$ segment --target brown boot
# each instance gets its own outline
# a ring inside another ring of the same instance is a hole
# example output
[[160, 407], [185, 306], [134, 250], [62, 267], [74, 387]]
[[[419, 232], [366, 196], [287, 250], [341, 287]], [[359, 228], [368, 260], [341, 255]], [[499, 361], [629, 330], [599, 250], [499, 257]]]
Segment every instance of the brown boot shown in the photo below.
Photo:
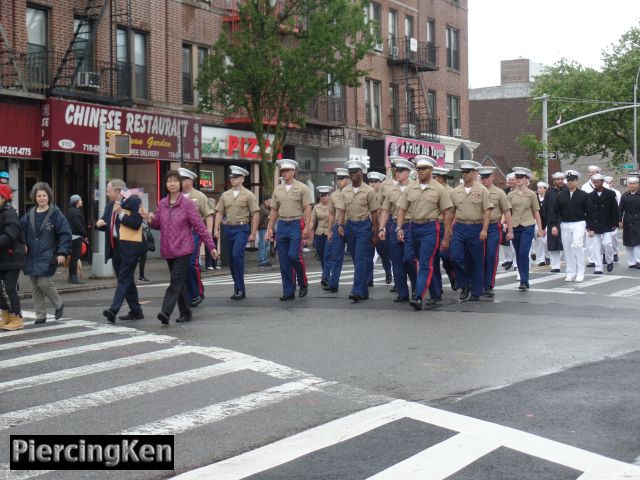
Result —
[[23, 329], [23, 320], [21, 316], [13, 314], [9, 314], [9, 322], [7, 325], [0, 327], [1, 329], [10, 331], [15, 330]]
[[0, 310], [0, 327], [2, 327], [6, 326], [9, 322], [10, 320], [9, 315], [9, 311], [7, 310]]

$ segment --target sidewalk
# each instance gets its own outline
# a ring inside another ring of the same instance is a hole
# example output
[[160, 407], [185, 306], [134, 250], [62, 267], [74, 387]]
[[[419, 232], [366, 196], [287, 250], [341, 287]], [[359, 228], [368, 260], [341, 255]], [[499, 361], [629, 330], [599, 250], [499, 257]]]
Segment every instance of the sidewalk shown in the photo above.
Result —
[[[115, 288], [116, 284], [115, 277], [97, 279], [92, 277], [92, 268], [91, 264], [83, 263], [83, 280], [84, 284], [80, 285], [68, 283], [67, 273], [63, 267], [59, 267], [54, 277], [54, 282], [60, 294]], [[147, 259], [145, 267], [145, 276], [152, 283], [168, 283], [169, 275], [166, 261], [161, 258]], [[247, 251], [245, 255], [245, 273], [278, 273], [279, 269], [277, 258], [271, 258], [272, 267], [260, 267], [257, 263], [257, 252]], [[32, 287], [29, 277], [21, 273], [18, 281], [20, 298], [30, 298]], [[217, 276], [230, 274], [228, 265], [219, 270], [203, 270], [202, 277], [204, 279]], [[315, 257], [314, 250], [303, 253], [307, 268], [319, 266], [319, 262]], [[136, 267], [135, 278], [137, 279], [139, 271]]]

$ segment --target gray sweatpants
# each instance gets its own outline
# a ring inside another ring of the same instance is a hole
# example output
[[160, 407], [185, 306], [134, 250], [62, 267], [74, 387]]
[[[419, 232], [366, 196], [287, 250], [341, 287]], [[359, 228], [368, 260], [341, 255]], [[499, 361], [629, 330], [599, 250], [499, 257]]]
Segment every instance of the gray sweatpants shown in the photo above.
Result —
[[32, 296], [37, 320], [46, 318], [46, 310], [45, 297], [49, 299], [55, 309], [59, 309], [62, 305], [62, 302], [53, 281], [53, 277], [51, 276], [46, 277], [40, 276], [29, 276], [32, 284]]

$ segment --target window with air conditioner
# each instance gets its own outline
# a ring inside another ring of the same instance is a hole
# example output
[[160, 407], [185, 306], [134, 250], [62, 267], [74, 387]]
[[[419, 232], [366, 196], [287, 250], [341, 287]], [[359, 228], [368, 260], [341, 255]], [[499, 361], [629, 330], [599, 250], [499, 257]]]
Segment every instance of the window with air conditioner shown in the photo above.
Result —
[[93, 66], [93, 48], [87, 44], [90, 42], [92, 27], [91, 23], [86, 20], [75, 18], [73, 25], [74, 33], [76, 36], [73, 51], [75, 59], [78, 64], [78, 72], [82, 73], [94, 71]]
[[447, 96], [447, 111], [448, 129], [447, 134], [450, 136], [454, 136], [459, 137], [462, 135], [460, 121], [460, 97], [454, 96]]

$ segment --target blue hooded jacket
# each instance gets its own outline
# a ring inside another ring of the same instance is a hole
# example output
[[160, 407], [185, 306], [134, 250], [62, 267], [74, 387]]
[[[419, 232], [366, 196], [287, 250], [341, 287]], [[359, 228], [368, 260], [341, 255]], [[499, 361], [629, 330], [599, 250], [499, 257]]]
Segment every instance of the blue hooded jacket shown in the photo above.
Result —
[[20, 222], [26, 238], [26, 243], [28, 248], [24, 273], [29, 276], [51, 276], [55, 274], [57, 267], [57, 261], [56, 257], [60, 255], [65, 256], [69, 255], [71, 251], [71, 229], [68, 221], [62, 211], [54, 205], [50, 205], [49, 211], [40, 228], [36, 233], [35, 224], [35, 206], [21, 218]]

